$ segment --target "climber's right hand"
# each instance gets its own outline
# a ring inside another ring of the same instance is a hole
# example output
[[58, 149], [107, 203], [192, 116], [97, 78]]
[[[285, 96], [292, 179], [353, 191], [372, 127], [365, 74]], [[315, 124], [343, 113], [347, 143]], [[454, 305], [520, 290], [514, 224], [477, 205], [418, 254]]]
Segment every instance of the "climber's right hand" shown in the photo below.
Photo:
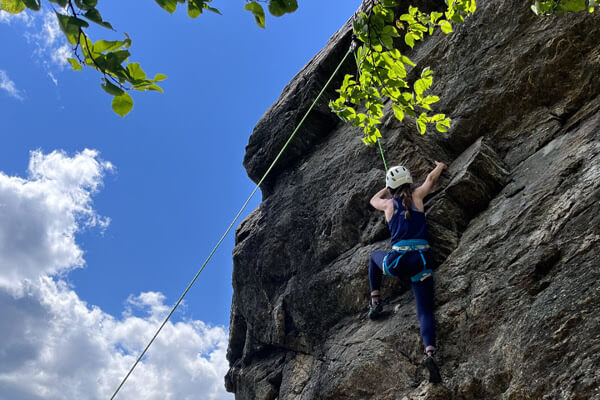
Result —
[[447, 165], [444, 163], [436, 161], [434, 161], [434, 162], [436, 166], [437, 167], [441, 167], [443, 169], [447, 169]]

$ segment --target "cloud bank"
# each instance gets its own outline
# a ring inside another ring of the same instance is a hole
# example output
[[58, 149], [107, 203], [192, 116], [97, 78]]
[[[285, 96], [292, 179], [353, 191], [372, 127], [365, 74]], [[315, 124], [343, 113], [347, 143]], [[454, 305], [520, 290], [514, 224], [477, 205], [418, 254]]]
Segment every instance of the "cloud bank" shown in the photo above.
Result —
[[98, 216], [92, 208], [92, 195], [98, 190], [105, 172], [113, 169], [111, 164], [97, 159], [98, 153], [92, 150], [85, 150], [71, 158], [61, 152], [53, 152], [45, 156], [39, 151], [32, 151], [28, 170], [29, 178], [9, 177], [0, 171], [0, 286], [9, 287], [19, 286], [23, 280], [34, 280], [39, 276], [63, 273], [83, 265], [83, 253], [75, 241], [75, 235], [81, 228], [96, 226], [106, 227], [110, 220]]
[[[91, 227], [106, 228], [110, 220], [97, 214], [93, 208], [92, 197], [101, 187], [104, 174], [115, 169], [111, 164], [100, 159], [97, 151], [85, 150], [71, 157], [62, 152], [43, 153], [39, 151], [32, 152], [27, 178], [11, 177], [0, 172], [0, 316], [0, 332], [0, 398], [13, 400], [62, 399], [108, 399], [170, 308], [160, 292], [147, 292], [130, 296], [122, 317], [115, 317], [81, 300], [74, 288], [68, 286], [59, 276], [84, 264], [83, 253], [75, 241], [76, 232]], [[225, 327], [211, 326], [196, 319], [167, 324], [145, 357], [119, 393], [118, 399], [197, 399], [220, 400], [233, 398], [224, 391], [223, 377], [227, 370], [226, 358], [227, 334]]]

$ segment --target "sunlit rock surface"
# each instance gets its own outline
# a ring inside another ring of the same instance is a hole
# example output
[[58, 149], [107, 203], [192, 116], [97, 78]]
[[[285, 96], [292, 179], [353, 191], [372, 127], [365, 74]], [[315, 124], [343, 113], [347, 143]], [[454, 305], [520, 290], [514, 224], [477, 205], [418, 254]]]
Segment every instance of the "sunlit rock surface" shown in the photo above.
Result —
[[[398, 123], [388, 109], [382, 131], [388, 163], [408, 165], [419, 184], [437, 159], [450, 165], [426, 204], [431, 238], [440, 266], [435, 270], [436, 316], [443, 385], [427, 383], [413, 295], [403, 283], [386, 279], [383, 292], [388, 316], [375, 322], [366, 318], [369, 290], [366, 265], [371, 251], [389, 248], [389, 233], [381, 215], [367, 204], [370, 196], [384, 185], [384, 169], [378, 150], [362, 145], [359, 130], [340, 123], [326, 108], [345, 72], [354, 73], [353, 61], [349, 61], [301, 130], [298, 138], [263, 187], [263, 202], [237, 229], [234, 253], [233, 296], [228, 357], [231, 366], [225, 384], [238, 400], [335, 399], [439, 400], [444, 399], [600, 399], [600, 49], [600, 16], [585, 13], [541, 20], [530, 11], [530, 1], [478, 1], [479, 10], [451, 35], [435, 35], [405, 53], [417, 63], [416, 72], [429, 65], [435, 72], [433, 92], [442, 98], [435, 109], [454, 118], [449, 134], [418, 135], [413, 119]], [[344, 26], [315, 58], [297, 75], [257, 125], [250, 139], [244, 164], [251, 178], [257, 181], [349, 47], [349, 25]]]

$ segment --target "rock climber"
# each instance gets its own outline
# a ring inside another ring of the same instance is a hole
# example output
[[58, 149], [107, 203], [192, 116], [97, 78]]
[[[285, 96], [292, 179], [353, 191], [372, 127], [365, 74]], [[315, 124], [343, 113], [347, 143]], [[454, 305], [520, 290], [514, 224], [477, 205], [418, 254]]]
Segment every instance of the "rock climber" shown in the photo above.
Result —
[[432, 190], [443, 170], [447, 168], [445, 164], [435, 161], [436, 166], [429, 174], [422, 185], [412, 191], [413, 181], [409, 170], [401, 165], [388, 169], [386, 176], [386, 187], [375, 194], [369, 202], [376, 209], [384, 212], [386, 221], [391, 232], [392, 251], [376, 251], [371, 254], [369, 266], [369, 277], [371, 293], [368, 317], [375, 320], [383, 311], [383, 304], [381, 300], [380, 291], [383, 274], [400, 279], [410, 280], [415, 298], [421, 334], [425, 348], [426, 358], [425, 363], [430, 375], [430, 382], [442, 382], [436, 357], [435, 328], [433, 313], [434, 291], [432, 264], [432, 252], [427, 241], [427, 228], [423, 200]]

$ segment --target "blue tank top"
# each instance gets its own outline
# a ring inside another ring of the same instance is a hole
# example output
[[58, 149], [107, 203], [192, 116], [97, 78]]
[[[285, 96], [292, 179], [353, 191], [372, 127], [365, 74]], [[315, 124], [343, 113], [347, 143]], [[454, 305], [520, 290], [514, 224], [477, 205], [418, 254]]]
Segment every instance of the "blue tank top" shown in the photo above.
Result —
[[405, 210], [398, 198], [393, 198], [394, 210], [394, 214], [388, 223], [388, 226], [391, 232], [391, 242], [394, 244], [401, 240], [418, 239], [428, 240], [427, 235], [427, 228], [425, 216], [425, 213], [417, 210], [413, 207], [410, 211], [410, 217], [407, 221], [404, 216]]

